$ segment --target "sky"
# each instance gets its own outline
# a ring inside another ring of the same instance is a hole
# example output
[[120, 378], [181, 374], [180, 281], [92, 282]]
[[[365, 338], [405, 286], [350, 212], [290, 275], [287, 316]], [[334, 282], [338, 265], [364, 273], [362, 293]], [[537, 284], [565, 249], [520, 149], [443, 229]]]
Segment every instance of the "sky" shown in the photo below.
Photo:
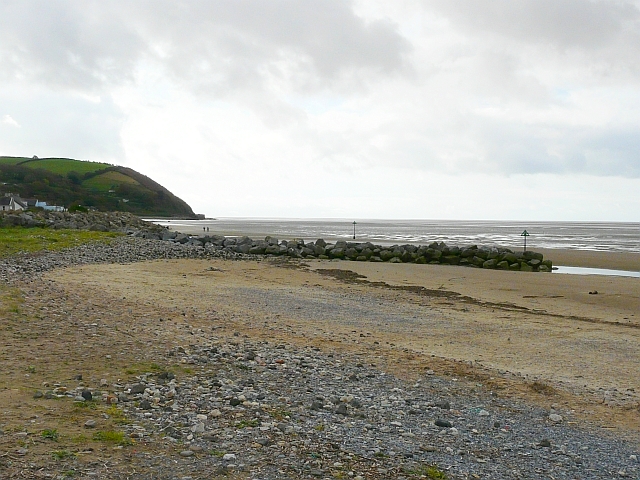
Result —
[[208, 217], [609, 221], [640, 222], [640, 1], [608, 0], [240, 0], [3, 0], [0, 4], [0, 155], [74, 158], [123, 165], [148, 175]]

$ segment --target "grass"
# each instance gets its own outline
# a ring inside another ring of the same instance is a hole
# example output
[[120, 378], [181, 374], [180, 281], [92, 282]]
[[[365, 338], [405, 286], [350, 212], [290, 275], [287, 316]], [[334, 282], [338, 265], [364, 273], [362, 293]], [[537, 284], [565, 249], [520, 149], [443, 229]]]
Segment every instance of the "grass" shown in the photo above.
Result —
[[55, 450], [57, 451], [52, 451], [51, 454], [56, 460], [63, 460], [70, 457], [74, 457], [76, 455], [68, 450]]
[[15, 165], [28, 159], [25, 157], [16, 157], [0, 156], [0, 164], [6, 164]]
[[252, 420], [243, 420], [236, 424], [236, 428], [239, 429], [243, 429], [249, 427], [250, 427], [254, 428], [259, 426], [260, 425], [260, 421], [256, 419]]
[[283, 420], [286, 418], [291, 416], [291, 412], [284, 410], [278, 409], [274, 409], [268, 412], [268, 413], [271, 417], [276, 419], [277, 420]]
[[79, 411], [83, 411], [88, 409], [91, 410], [96, 410], [97, 408], [97, 402], [96, 402], [92, 400], [90, 401], [86, 401], [74, 402], [73, 407], [74, 410]]
[[24, 252], [31, 253], [43, 251], [55, 251], [80, 245], [86, 243], [101, 241], [107, 241], [111, 239], [123, 235], [115, 232], [102, 232], [78, 230], [53, 230], [37, 228], [28, 228], [14, 227], [12, 228], [0, 228], [0, 257], [5, 257], [13, 255], [19, 252]]
[[416, 468], [410, 470], [406, 470], [406, 473], [413, 475], [419, 476], [430, 480], [446, 480], [447, 478], [446, 474], [435, 465], [421, 465]]
[[[20, 308], [24, 300], [21, 293], [19, 289], [6, 286], [7, 285], [0, 285], [0, 314], [4, 314], [13, 313], [17, 314], [20, 313]], [[3, 317], [6, 315], [2, 315]]]
[[114, 423], [120, 425], [130, 423], [123, 411], [112, 404], [105, 412], [108, 416], [109, 415]]
[[142, 362], [140, 363], [136, 363], [131, 365], [124, 370], [125, 373], [129, 375], [136, 375], [148, 373], [153, 372], [160, 372], [164, 370], [162, 366], [154, 362]]
[[114, 171], [110, 171], [98, 175], [82, 182], [83, 186], [102, 192], [107, 192], [115, 186], [122, 184], [128, 184], [139, 185], [139, 182], [128, 176], [119, 172]]
[[59, 439], [59, 434], [56, 429], [46, 429], [41, 432], [41, 436], [44, 438], [56, 441]]
[[130, 439], [126, 437], [125, 433], [121, 431], [111, 430], [106, 431], [99, 431], [94, 434], [93, 437], [94, 440], [106, 443], [113, 444], [121, 446], [128, 446], [134, 444]]
[[22, 166], [33, 168], [43, 169], [57, 174], [64, 175], [71, 171], [75, 171], [81, 175], [110, 167], [111, 165], [103, 163], [59, 158], [44, 158], [42, 159], [32, 160], [25, 163]]

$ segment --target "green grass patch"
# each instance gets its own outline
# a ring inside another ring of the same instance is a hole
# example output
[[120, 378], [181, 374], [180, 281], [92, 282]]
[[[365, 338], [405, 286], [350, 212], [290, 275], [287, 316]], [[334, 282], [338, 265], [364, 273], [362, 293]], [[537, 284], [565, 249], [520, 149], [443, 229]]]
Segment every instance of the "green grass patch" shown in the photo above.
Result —
[[121, 425], [130, 423], [127, 417], [123, 411], [114, 405], [113, 405], [106, 409], [105, 413], [110, 417], [115, 424]]
[[41, 432], [41, 436], [44, 438], [56, 441], [59, 439], [59, 434], [56, 429], [46, 429]]
[[103, 163], [59, 158], [44, 158], [35, 160], [31, 159], [23, 163], [22, 166], [37, 169], [43, 169], [63, 176], [72, 171], [82, 174], [89, 173], [111, 167], [111, 165]]
[[73, 407], [73, 409], [77, 411], [92, 410], [96, 410], [98, 405], [96, 401], [92, 400], [88, 401], [82, 401], [74, 402]]
[[99, 431], [94, 434], [93, 437], [94, 440], [106, 443], [113, 444], [121, 446], [126, 446], [134, 444], [122, 431], [110, 430], [107, 431]]
[[25, 252], [30, 253], [44, 251], [55, 251], [77, 246], [82, 244], [101, 241], [108, 241], [117, 237], [122, 236], [122, 234], [114, 232], [102, 232], [78, 230], [53, 230], [38, 228], [6, 227], [0, 229], [0, 257], [5, 257], [13, 255], [19, 252]]
[[137, 363], [131, 365], [124, 370], [125, 373], [129, 375], [136, 375], [155, 372], [160, 372], [165, 370], [162, 366], [154, 362], [143, 362]]
[[243, 429], [249, 427], [250, 427], [254, 428], [259, 426], [260, 425], [260, 421], [256, 419], [252, 420], [243, 420], [239, 422], [235, 425], [237, 429]]
[[267, 412], [272, 417], [280, 421], [285, 419], [286, 418], [291, 416], [291, 412], [285, 410], [279, 409], [277, 409], [277, 408]]
[[132, 178], [126, 175], [116, 171], [108, 171], [86, 180], [81, 183], [84, 186], [100, 192], [109, 192], [109, 190], [117, 188], [118, 185], [123, 184], [139, 185], [139, 182]]
[[52, 451], [51, 454], [56, 460], [63, 460], [71, 457], [75, 457], [75, 454], [71, 452], [68, 450], [55, 450], [57, 451]]
[[447, 480], [447, 475], [440, 469], [434, 465], [421, 465], [414, 469], [406, 469], [405, 473], [418, 476], [421, 478], [425, 478], [431, 480]]

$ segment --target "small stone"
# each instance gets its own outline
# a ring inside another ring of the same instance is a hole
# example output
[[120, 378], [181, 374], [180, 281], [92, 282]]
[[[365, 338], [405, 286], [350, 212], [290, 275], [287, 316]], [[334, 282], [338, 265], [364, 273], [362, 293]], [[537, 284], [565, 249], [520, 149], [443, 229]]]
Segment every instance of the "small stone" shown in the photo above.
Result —
[[235, 454], [231, 454], [227, 453], [229, 454], [224, 454], [222, 458], [223, 461], [233, 461], [237, 458]]
[[538, 446], [545, 448], [549, 448], [551, 447], [551, 443], [549, 439], [542, 439], [538, 444]]
[[146, 388], [147, 387], [143, 384], [139, 383], [134, 385], [130, 388], [130, 393], [133, 394], [140, 394], [144, 392]]
[[44, 395], [41, 391], [37, 391], [33, 394], [33, 398], [36, 399], [43, 398], [44, 396]]
[[143, 410], [150, 410], [151, 408], [151, 404], [147, 399], [143, 400], [139, 403], [139, 408]]
[[436, 426], [446, 428], [450, 428], [453, 426], [449, 421], [442, 419], [438, 419], [434, 422]]
[[205, 427], [204, 423], [197, 423], [196, 425], [192, 426], [191, 431], [194, 433], [204, 433], [205, 429]]
[[100, 381], [100, 385], [101, 387], [105, 387], [109, 385], [107, 380], [105, 379], [101, 379]]
[[243, 402], [237, 398], [232, 398], [231, 400], [230, 398], [229, 404], [232, 406], [236, 406], [241, 404]]
[[555, 414], [550, 414], [549, 417], [550, 420], [555, 423], [559, 423], [563, 421], [563, 417], [561, 415]]
[[87, 401], [91, 401], [93, 398], [92, 394], [88, 389], [84, 389], [81, 393], [82, 398]]
[[450, 410], [451, 407], [449, 402], [447, 401], [441, 401], [443, 402], [439, 402], [435, 403], [435, 406], [441, 409], [446, 410]]
[[339, 405], [336, 410], [336, 413], [342, 415], [347, 415], [348, 413], [346, 404], [343, 403]]
[[180, 456], [185, 457], [189, 457], [194, 455], [195, 453], [194, 451], [190, 450], [185, 450], [180, 452]]
[[89, 420], [88, 420], [84, 423], [84, 427], [87, 428], [95, 428], [97, 423], [95, 420], [91, 419]]

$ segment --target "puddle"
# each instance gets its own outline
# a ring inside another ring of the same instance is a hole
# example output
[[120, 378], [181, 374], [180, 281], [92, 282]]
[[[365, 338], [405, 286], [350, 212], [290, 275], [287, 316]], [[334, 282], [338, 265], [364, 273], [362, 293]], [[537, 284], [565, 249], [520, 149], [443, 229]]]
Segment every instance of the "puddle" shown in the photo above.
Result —
[[585, 275], [594, 275], [617, 276], [631, 277], [640, 278], [640, 272], [608, 269], [575, 267], [567, 266], [554, 267], [553, 273], [562, 274]]

